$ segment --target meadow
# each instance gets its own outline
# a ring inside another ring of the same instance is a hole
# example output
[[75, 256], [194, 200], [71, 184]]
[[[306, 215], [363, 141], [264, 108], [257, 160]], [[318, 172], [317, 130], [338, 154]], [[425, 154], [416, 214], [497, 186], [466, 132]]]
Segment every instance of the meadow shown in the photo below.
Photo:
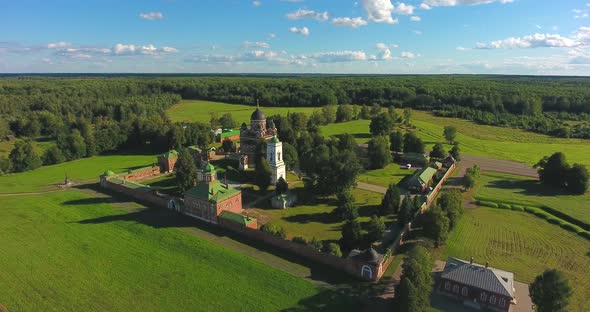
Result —
[[[533, 165], [544, 156], [560, 151], [565, 153], [569, 162], [573, 163], [577, 162], [590, 167], [590, 140], [576, 139], [562, 139], [511, 128], [482, 125], [469, 121], [456, 118], [449, 118], [437, 117], [428, 112], [418, 111], [413, 111], [413, 117], [411, 123], [416, 127], [415, 132], [426, 144], [427, 150], [437, 143], [441, 143], [445, 141], [442, 135], [445, 126], [454, 125], [458, 133], [455, 141], [460, 142], [461, 152], [467, 154], [515, 161]], [[367, 143], [370, 139], [369, 128], [370, 120], [358, 120], [348, 122], [331, 124], [321, 127], [322, 133], [327, 136], [348, 133], [353, 135], [359, 143]], [[448, 144], [444, 144], [447, 150], [452, 147]]]
[[475, 196], [485, 198], [493, 199], [497, 201], [509, 203], [513, 202], [525, 205], [540, 206], [547, 206], [586, 223], [590, 223], [590, 191], [583, 195], [572, 195], [542, 184], [537, 180], [515, 175], [487, 172], [483, 172], [474, 190]]
[[[249, 124], [251, 114], [257, 108], [254, 106], [244, 105], [195, 100], [183, 100], [181, 103], [173, 106], [167, 110], [167, 116], [173, 121], [185, 121], [209, 123], [211, 117], [211, 113], [216, 113], [220, 117], [226, 113], [231, 113], [234, 119], [238, 122], [238, 126], [243, 122]], [[267, 117], [277, 114], [285, 115], [289, 112], [304, 112], [309, 115], [318, 108], [306, 107], [260, 107]]]
[[590, 303], [590, 275], [586, 272], [590, 262], [590, 242], [576, 235], [550, 224], [543, 220], [522, 212], [502, 210], [491, 208], [477, 208], [467, 210], [455, 229], [451, 233], [446, 245], [436, 255], [438, 259], [443, 260], [450, 256], [467, 259], [473, 256], [478, 263], [489, 261], [491, 266], [513, 272], [517, 281], [529, 283], [533, 281], [536, 275], [542, 273], [545, 269], [554, 268], [561, 270], [566, 274], [574, 291], [570, 307], [571, 311], [586, 311]]
[[190, 226], [190, 221], [167, 212], [147, 209], [133, 203], [112, 203], [110, 198], [92, 196], [87, 192], [71, 191], [43, 195], [0, 198], [0, 279], [6, 287], [0, 287], [0, 301], [11, 311], [190, 311], [297, 311], [311, 309], [311, 303], [322, 302], [328, 310], [356, 309], [355, 305], [318, 286], [191, 234], [183, 229]]
[[89, 182], [98, 181], [100, 175], [107, 170], [111, 170], [117, 173], [131, 169], [146, 166], [156, 162], [156, 157], [153, 155], [104, 155], [81, 159], [50, 166], [44, 166], [34, 170], [20, 173], [0, 175], [0, 194], [11, 193], [34, 192], [58, 189], [56, 184], [63, 182], [66, 175], [76, 182]]
[[[309, 240], [314, 237], [319, 240], [327, 240], [338, 241], [341, 237], [341, 228], [343, 224], [342, 218], [335, 210], [337, 205], [335, 196], [317, 199], [313, 204], [308, 203], [298, 204], [294, 207], [286, 209], [257, 208], [249, 210], [249, 214], [252, 213], [259, 218], [281, 226], [286, 230], [289, 239], [295, 236], [302, 236]], [[367, 223], [372, 215], [377, 213], [377, 209], [381, 202], [382, 194], [359, 189], [353, 189], [353, 194], [356, 203], [359, 208], [359, 216], [358, 221], [362, 224]], [[296, 185], [301, 191], [302, 184]], [[391, 221], [394, 219], [390, 218], [385, 221]]]
[[403, 178], [414, 173], [413, 171], [400, 167], [400, 164], [392, 163], [381, 169], [371, 170], [367, 170], [360, 173], [357, 179], [358, 182], [360, 182], [377, 185], [384, 187], [388, 187], [392, 183], [398, 184]]

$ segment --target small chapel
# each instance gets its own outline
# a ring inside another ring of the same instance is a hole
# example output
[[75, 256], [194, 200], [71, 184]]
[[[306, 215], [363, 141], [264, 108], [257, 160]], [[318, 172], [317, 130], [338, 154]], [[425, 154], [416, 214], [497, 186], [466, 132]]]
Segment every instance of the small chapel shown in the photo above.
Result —
[[240, 157], [239, 166], [240, 170], [244, 170], [255, 167], [256, 155], [256, 148], [258, 144], [268, 142], [277, 134], [277, 130], [273, 122], [271, 120], [267, 125], [266, 116], [258, 106], [255, 111], [251, 114], [250, 123], [250, 127], [243, 123], [240, 130]]

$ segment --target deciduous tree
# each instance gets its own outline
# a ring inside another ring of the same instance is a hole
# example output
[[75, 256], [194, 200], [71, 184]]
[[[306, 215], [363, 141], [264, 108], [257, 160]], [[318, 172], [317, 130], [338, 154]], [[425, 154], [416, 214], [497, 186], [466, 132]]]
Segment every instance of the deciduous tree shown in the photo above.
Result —
[[555, 269], [551, 269], [544, 272], [536, 277], [532, 284], [529, 285], [529, 291], [531, 299], [538, 312], [558, 312], [567, 311], [569, 300], [572, 294], [572, 290], [567, 279], [563, 273]]
[[447, 141], [447, 142], [452, 143], [454, 142], [457, 132], [457, 130], [455, 126], [445, 126], [443, 131], [443, 135]]
[[175, 165], [176, 177], [177, 184], [180, 192], [184, 192], [194, 187], [197, 181], [197, 171], [195, 163], [193, 157], [188, 149], [184, 148], [179, 151], [178, 159]]
[[389, 148], [389, 143], [387, 139], [383, 136], [377, 136], [372, 138], [368, 144], [368, 153], [369, 165], [371, 169], [379, 169], [383, 168], [388, 165], [392, 161], [392, 157]]

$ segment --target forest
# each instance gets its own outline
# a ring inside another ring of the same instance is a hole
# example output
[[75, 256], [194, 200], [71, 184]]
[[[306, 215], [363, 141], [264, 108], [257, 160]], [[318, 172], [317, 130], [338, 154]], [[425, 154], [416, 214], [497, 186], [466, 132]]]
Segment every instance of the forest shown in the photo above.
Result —
[[[575, 77], [493, 76], [448, 75], [434, 76], [180, 76], [145, 75], [133, 76], [70, 76], [9, 76], [0, 78], [0, 141], [13, 136], [24, 141], [15, 147], [25, 154], [30, 148], [26, 144], [27, 139], [55, 141], [57, 146], [51, 148], [38, 160], [31, 162], [29, 169], [41, 163], [50, 164], [119, 150], [140, 149], [159, 152], [191, 140], [202, 145], [211, 141], [207, 133], [209, 126], [204, 123], [195, 124], [189, 127], [194, 133], [189, 137], [179, 137], [187, 125], [173, 124], [165, 115], [165, 110], [183, 99], [194, 99], [256, 105], [257, 101], [263, 106], [318, 107], [329, 105], [355, 104], [371, 107], [409, 108], [432, 111], [435, 115], [468, 119], [483, 124], [513, 127], [560, 137], [590, 138], [590, 79]], [[27, 166], [9, 169], [5, 160], [0, 159], [0, 172], [27, 170]], [[341, 114], [335, 121], [344, 121], [349, 118]]]

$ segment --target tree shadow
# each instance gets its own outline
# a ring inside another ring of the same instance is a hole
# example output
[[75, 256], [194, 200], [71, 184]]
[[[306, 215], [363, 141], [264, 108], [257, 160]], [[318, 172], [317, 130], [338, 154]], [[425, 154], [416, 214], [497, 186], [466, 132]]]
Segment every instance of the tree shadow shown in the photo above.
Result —
[[[298, 223], [304, 224], [312, 222], [328, 224], [340, 223], [341, 219], [340, 215], [334, 211], [331, 212], [313, 213], [295, 215], [282, 218], [284, 220], [289, 222]], [[291, 209], [297, 209], [295, 208], [288, 208]]]
[[282, 312], [317, 311], [362, 311], [368, 306], [369, 302], [374, 304], [379, 301], [387, 306], [389, 305], [388, 300], [378, 298], [376, 295], [382, 292], [385, 287], [387, 287], [385, 283], [356, 282], [354, 283], [337, 285], [333, 287], [327, 288], [312, 296], [299, 301], [296, 306], [280, 310]]
[[507, 180], [495, 180], [487, 183], [487, 187], [503, 189], [514, 190], [518, 190], [517, 193], [530, 196], [544, 196], [546, 197], [562, 195], [571, 195], [564, 191], [550, 186], [544, 185], [540, 182], [535, 180]]
[[369, 133], [355, 133], [351, 135], [356, 139], [369, 139], [373, 136]]

